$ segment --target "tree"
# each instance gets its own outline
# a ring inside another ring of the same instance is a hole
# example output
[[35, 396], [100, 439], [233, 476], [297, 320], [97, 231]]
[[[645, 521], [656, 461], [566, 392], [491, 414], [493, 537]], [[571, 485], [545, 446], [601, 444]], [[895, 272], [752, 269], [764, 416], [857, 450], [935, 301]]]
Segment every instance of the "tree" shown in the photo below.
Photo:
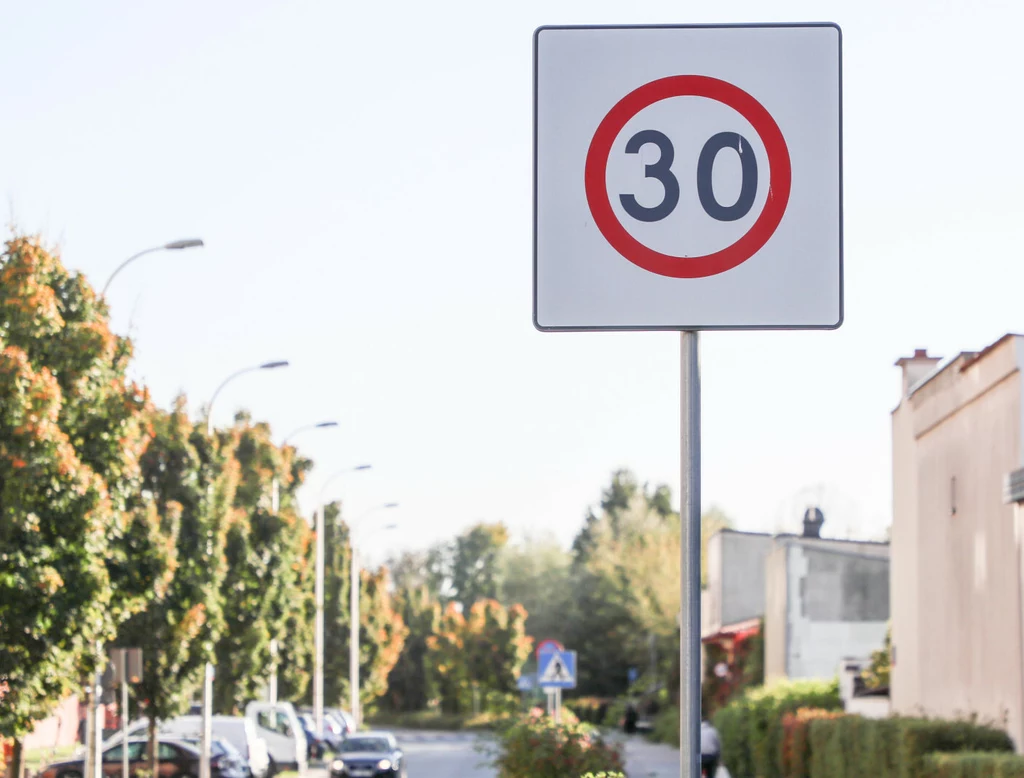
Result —
[[566, 642], [579, 650], [579, 692], [604, 695], [619, 694], [626, 686], [629, 667], [649, 666], [653, 655], [658, 658], [657, 673], [669, 673], [672, 656], [678, 649], [677, 623], [679, 610], [680, 530], [679, 516], [670, 510], [670, 492], [663, 486], [650, 490], [626, 470], [614, 472], [609, 486], [603, 493], [600, 513], [590, 512], [575, 541], [571, 574], [574, 603], [564, 629], [569, 634]]
[[426, 709], [429, 701], [434, 697], [435, 691], [432, 687], [427, 660], [428, 640], [438, 630], [441, 611], [439, 602], [431, 596], [431, 591], [425, 584], [414, 588], [400, 589], [396, 595], [396, 607], [408, 631], [403, 650], [388, 677], [386, 701], [388, 708], [394, 711], [417, 711]]
[[21, 737], [65, 695], [75, 681], [92, 674], [102, 660], [98, 647], [112, 639], [120, 622], [140, 609], [166, 585], [172, 560], [161, 540], [158, 514], [139, 497], [139, 457], [147, 442], [146, 416], [150, 401], [144, 389], [124, 379], [132, 344], [110, 332], [105, 307], [81, 275], [68, 273], [57, 256], [45, 249], [37, 239], [17, 236], [7, 241], [0, 259], [0, 673], [10, 688], [0, 712], [0, 734], [16, 738], [14, 771], [21, 773]]
[[[226, 712], [238, 711], [263, 690], [272, 668], [271, 639], [282, 645], [298, 637], [288, 632], [289, 618], [303, 614], [303, 556], [309, 540], [310, 528], [294, 511], [294, 492], [313, 463], [308, 460], [296, 457], [294, 448], [279, 449], [273, 443], [268, 425], [252, 423], [248, 414], [242, 413], [236, 417], [237, 444], [234, 448], [234, 459], [239, 469], [239, 483], [235, 493], [233, 518], [226, 536], [227, 571], [222, 590], [228, 593], [224, 602], [224, 630], [216, 646], [217, 671], [214, 686], [214, 704], [217, 709]], [[281, 505], [278, 513], [273, 511], [272, 491], [275, 478], [281, 485]]]
[[453, 714], [466, 713], [472, 707], [474, 688], [483, 694], [484, 701], [504, 707], [515, 697], [517, 672], [530, 653], [532, 641], [525, 633], [526, 610], [517, 605], [507, 609], [495, 600], [480, 600], [464, 615], [455, 603], [450, 603], [442, 613], [436, 633], [427, 639], [427, 663], [431, 682], [439, 695], [442, 709]]
[[137, 688], [143, 707], [150, 721], [150, 765], [155, 768], [156, 721], [180, 714], [202, 683], [204, 664], [214, 658], [214, 647], [223, 629], [223, 583], [227, 570], [225, 543], [230, 526], [241, 519], [233, 505], [239, 480], [239, 466], [233, 455], [239, 436], [232, 431], [221, 435], [219, 444], [188, 418], [185, 397], [179, 397], [172, 412], [153, 412], [151, 423], [155, 434], [142, 458], [143, 495], [155, 504], [169, 541], [174, 543], [178, 564], [168, 590], [123, 625], [118, 638], [122, 644], [143, 649], [144, 678]]
[[[325, 656], [324, 695], [327, 702], [347, 707], [349, 699], [350, 635], [350, 590], [352, 550], [349, 527], [341, 518], [340, 505], [335, 503], [328, 506], [325, 515]], [[360, 682], [360, 702], [365, 707], [371, 707], [387, 691], [387, 679], [398, 660], [404, 644], [406, 629], [399, 613], [395, 610], [387, 570], [382, 568], [377, 571], [360, 570], [359, 647]]]
[[733, 523], [720, 507], [712, 506], [701, 515], [701, 588], [706, 590], [707, 584], [708, 560], [708, 547], [710, 539], [720, 531], [733, 528]]
[[539, 537], [526, 537], [523, 542], [506, 546], [499, 561], [499, 577], [501, 584], [499, 600], [504, 603], [520, 603], [529, 614], [526, 626], [527, 633], [537, 640], [552, 639], [564, 642], [569, 638], [566, 628], [573, 612], [573, 583], [571, 575], [571, 556], [551, 535]]
[[457, 537], [453, 548], [451, 566], [451, 585], [454, 599], [467, 609], [480, 599], [492, 599], [498, 596], [499, 587], [498, 572], [498, 562], [501, 551], [508, 542], [508, 530], [503, 523], [488, 524], [479, 523]]

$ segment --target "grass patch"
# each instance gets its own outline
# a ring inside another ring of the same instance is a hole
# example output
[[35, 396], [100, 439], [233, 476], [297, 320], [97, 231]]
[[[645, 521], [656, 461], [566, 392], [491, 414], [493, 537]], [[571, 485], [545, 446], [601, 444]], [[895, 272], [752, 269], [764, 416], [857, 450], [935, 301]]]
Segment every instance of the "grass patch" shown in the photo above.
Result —
[[71, 758], [79, 748], [80, 744], [76, 743], [71, 745], [52, 748], [39, 748], [27, 750], [24, 756], [25, 765], [33, 775], [51, 763], [65, 760]]
[[386, 728], [421, 730], [450, 731], [475, 730], [490, 730], [510, 718], [504, 714], [483, 713], [475, 716], [470, 714], [447, 714], [430, 711], [407, 713], [379, 713], [368, 719], [366, 725], [373, 728]]

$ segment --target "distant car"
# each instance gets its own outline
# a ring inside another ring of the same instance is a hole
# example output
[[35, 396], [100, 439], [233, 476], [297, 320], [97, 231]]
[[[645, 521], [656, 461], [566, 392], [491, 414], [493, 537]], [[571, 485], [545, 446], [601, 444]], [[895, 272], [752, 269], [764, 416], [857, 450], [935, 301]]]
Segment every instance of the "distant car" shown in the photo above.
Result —
[[342, 726], [342, 737], [357, 731], [354, 717], [346, 711], [336, 708], [324, 708], [325, 713], [329, 714], [335, 718]]
[[330, 762], [329, 771], [331, 778], [406, 778], [407, 774], [403, 754], [393, 734], [381, 731], [369, 731], [351, 735], [343, 741], [335, 759]]
[[[335, 709], [324, 708], [324, 723], [323, 730], [319, 735], [327, 749], [331, 751], [337, 751], [341, 742], [355, 728], [340, 716], [340, 712]], [[300, 715], [307, 715], [315, 722], [312, 709], [305, 707], [300, 709]]]
[[319, 760], [323, 758], [326, 749], [326, 745], [323, 737], [316, 731], [315, 722], [312, 716], [308, 714], [300, 714], [298, 718], [304, 732], [307, 743], [307, 755], [310, 760]]
[[[211, 772], [219, 774], [220, 778], [248, 778], [249, 772], [247, 762], [240, 752], [229, 741], [218, 738], [213, 738], [210, 745], [210, 760]], [[201, 741], [197, 738], [188, 738], [180, 741], [188, 744], [198, 751], [201, 751]]]
[[[196, 778], [199, 774], [200, 752], [185, 742], [173, 740], [160, 740], [158, 748], [158, 778]], [[84, 771], [84, 758], [69, 760], [50, 764], [38, 773], [38, 778], [82, 778]], [[128, 739], [129, 769], [131, 775], [135, 775], [142, 771], [148, 770], [148, 761], [146, 755], [148, 741], [144, 739]], [[122, 774], [122, 761], [123, 747], [121, 743], [108, 747], [103, 751], [102, 766], [103, 775], [112, 778], [119, 778]], [[220, 770], [214, 767], [211, 761], [211, 772], [214, 778], [237, 778], [237, 776], [226, 774], [222, 776]]]

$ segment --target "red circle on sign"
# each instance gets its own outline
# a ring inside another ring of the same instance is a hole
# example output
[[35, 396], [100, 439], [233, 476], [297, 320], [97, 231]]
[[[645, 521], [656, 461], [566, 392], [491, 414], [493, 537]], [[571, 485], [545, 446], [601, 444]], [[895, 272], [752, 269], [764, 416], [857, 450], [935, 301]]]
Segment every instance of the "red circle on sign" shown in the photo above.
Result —
[[[649, 82], [623, 97], [609, 112], [598, 126], [588, 151], [585, 170], [585, 186], [588, 203], [596, 225], [610, 245], [627, 260], [646, 270], [660, 275], [678, 278], [700, 278], [722, 273], [743, 263], [763, 247], [775, 232], [787, 207], [791, 188], [791, 164], [787, 145], [780, 129], [770, 113], [752, 96], [733, 84], [707, 76], [680, 75]], [[767, 153], [769, 168], [769, 187], [767, 200], [759, 216], [747, 232], [732, 244], [716, 252], [701, 256], [681, 257], [659, 252], [643, 244], [627, 231], [614, 212], [607, 191], [606, 170], [613, 143], [628, 121], [643, 109], [659, 101], [679, 96], [698, 96], [718, 101], [734, 109], [748, 121], [761, 138]]]

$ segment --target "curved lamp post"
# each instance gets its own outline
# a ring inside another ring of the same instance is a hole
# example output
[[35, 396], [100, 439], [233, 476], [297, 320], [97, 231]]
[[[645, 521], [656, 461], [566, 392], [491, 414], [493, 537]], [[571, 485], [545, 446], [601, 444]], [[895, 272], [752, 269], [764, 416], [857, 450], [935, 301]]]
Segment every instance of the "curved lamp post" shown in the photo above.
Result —
[[[314, 424], [305, 425], [294, 430], [285, 437], [281, 444], [282, 449], [287, 446], [289, 441], [300, 433], [311, 430], [318, 429], [335, 428], [339, 426], [338, 421], [325, 421]], [[272, 484], [272, 512], [277, 513], [279, 509], [279, 480], [275, 474]]]
[[[359, 571], [358, 558], [354, 541], [355, 528], [364, 517], [379, 510], [398, 508], [398, 503], [384, 503], [368, 510], [355, 520], [350, 528], [350, 545], [351, 549], [350, 570], [350, 674], [350, 701], [351, 713], [358, 729], [362, 722], [361, 707], [359, 697], [360, 671], [359, 664]], [[390, 524], [381, 529], [387, 530], [396, 528], [397, 524]]]
[[101, 296], [105, 296], [110, 285], [114, 279], [125, 267], [141, 257], [151, 253], [167, 250], [180, 250], [205, 246], [201, 239], [186, 239], [171, 242], [160, 246], [150, 248], [137, 253], [126, 260], [114, 270], [108, 279], [101, 292]]
[[218, 386], [213, 395], [208, 406], [207, 434], [212, 436], [213, 430], [213, 411], [216, 400], [221, 391], [232, 381], [241, 375], [259, 370], [267, 370], [287, 367], [290, 363], [285, 360], [267, 362], [262, 364], [241, 369], [229, 376]]
[[315, 576], [315, 635], [313, 703], [315, 726], [318, 733], [323, 731], [324, 681], [323, 675], [325, 642], [324, 629], [325, 551], [325, 498], [328, 487], [342, 476], [353, 472], [369, 470], [372, 466], [367, 463], [353, 467], [349, 467], [336, 472], [325, 481], [320, 491], [318, 506], [315, 518], [316, 525]]

